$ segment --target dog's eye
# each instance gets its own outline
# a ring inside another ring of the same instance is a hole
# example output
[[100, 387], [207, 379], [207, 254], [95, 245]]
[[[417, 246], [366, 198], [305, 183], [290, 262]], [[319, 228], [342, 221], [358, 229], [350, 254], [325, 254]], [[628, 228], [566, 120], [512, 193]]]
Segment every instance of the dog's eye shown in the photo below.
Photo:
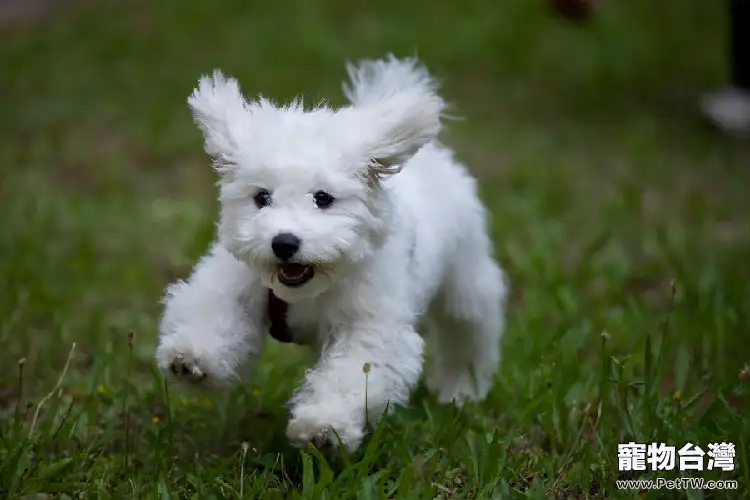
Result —
[[258, 208], [262, 208], [271, 205], [271, 196], [269, 192], [264, 189], [260, 189], [255, 195], [253, 199], [255, 203]]
[[314, 201], [317, 207], [322, 209], [330, 207], [333, 203], [335, 199], [332, 195], [324, 191], [320, 190], [315, 192], [313, 196]]

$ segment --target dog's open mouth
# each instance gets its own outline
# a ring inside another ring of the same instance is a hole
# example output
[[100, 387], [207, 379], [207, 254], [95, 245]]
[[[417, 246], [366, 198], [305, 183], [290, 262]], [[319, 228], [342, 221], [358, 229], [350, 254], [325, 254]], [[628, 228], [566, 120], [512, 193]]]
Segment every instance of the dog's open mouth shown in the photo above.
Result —
[[311, 280], [315, 273], [314, 266], [294, 263], [285, 263], [278, 266], [277, 274], [280, 282], [286, 286], [291, 287], [301, 286]]

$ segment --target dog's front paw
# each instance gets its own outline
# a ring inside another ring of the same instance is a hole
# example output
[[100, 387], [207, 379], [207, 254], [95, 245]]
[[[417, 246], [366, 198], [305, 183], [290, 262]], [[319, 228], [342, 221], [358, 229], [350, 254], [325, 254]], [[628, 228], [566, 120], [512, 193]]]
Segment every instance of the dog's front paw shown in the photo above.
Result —
[[227, 359], [227, 355], [223, 355], [215, 349], [208, 349], [190, 342], [183, 338], [172, 336], [164, 339], [157, 349], [156, 356], [157, 363], [163, 374], [173, 376], [180, 380], [193, 384], [210, 385], [222, 385], [234, 378], [233, 373]]
[[156, 355], [157, 362], [161, 371], [166, 374], [170, 373], [179, 379], [192, 383], [196, 383], [203, 382], [208, 376], [208, 369], [203, 366], [199, 358], [190, 346], [184, 345], [168, 345], [163, 344], [158, 347]]
[[486, 377], [477, 379], [467, 370], [460, 371], [454, 370], [437, 370], [428, 374], [425, 380], [428, 390], [436, 395], [437, 399], [440, 404], [449, 404], [453, 403], [460, 408], [467, 403], [476, 401], [480, 401], [485, 398], [491, 387], [492, 378]]
[[178, 377], [190, 382], [201, 382], [206, 378], [207, 374], [201, 369], [200, 364], [196, 358], [191, 354], [186, 355], [182, 352], [176, 352], [170, 364], [169, 368], [172, 373]]
[[337, 450], [341, 443], [350, 453], [356, 451], [362, 441], [363, 435], [363, 419], [354, 414], [343, 411], [338, 413], [320, 404], [294, 408], [292, 418], [288, 425], [286, 433], [292, 444], [298, 447], [304, 447], [307, 443], [311, 443], [319, 449]]

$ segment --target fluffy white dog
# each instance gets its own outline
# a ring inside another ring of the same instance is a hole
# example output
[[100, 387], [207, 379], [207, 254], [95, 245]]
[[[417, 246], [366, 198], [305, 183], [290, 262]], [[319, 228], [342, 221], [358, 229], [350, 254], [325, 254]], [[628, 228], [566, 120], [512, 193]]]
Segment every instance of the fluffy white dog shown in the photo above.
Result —
[[431, 348], [425, 384], [443, 403], [485, 398], [490, 389], [499, 363], [507, 285], [505, 276], [495, 261], [484, 208], [479, 199], [476, 180], [453, 157], [452, 152], [436, 142], [445, 105], [427, 71], [414, 59], [399, 60], [392, 57], [348, 66], [351, 83], [343, 88], [351, 104], [338, 110], [323, 106], [305, 110], [300, 100], [281, 108], [263, 98], [248, 102], [235, 81], [218, 72], [202, 79], [188, 101], [219, 175], [221, 211], [217, 243], [197, 265], [190, 279], [169, 286], [156, 355], [160, 369], [190, 382], [219, 386], [240, 378], [262, 348], [268, 328], [277, 339], [316, 346], [321, 356], [291, 400], [287, 434], [292, 442], [338, 445], [338, 438], [352, 452], [362, 443], [367, 415], [375, 422], [389, 405], [406, 404], [421, 376], [425, 346], [420, 329]]

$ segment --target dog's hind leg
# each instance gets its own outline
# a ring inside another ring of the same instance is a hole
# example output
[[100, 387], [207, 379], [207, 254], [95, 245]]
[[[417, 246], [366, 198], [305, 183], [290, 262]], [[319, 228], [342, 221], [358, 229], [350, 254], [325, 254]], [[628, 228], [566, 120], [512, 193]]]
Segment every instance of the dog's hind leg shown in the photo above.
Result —
[[455, 400], [458, 405], [467, 400], [483, 400], [493, 385], [495, 374], [500, 361], [500, 341], [504, 328], [504, 310], [507, 291], [506, 277], [491, 255], [491, 243], [485, 233], [475, 234], [471, 236], [474, 241], [465, 247], [451, 267], [441, 293], [431, 308], [427, 332], [432, 354], [426, 377], [426, 385], [442, 404]]

